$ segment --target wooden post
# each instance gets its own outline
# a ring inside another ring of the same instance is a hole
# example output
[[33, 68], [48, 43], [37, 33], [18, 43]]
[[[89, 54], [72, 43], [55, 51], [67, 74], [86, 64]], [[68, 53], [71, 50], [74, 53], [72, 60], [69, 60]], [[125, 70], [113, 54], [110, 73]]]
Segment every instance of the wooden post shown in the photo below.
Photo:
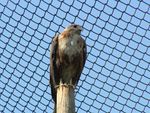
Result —
[[75, 101], [74, 92], [74, 88], [73, 87], [68, 85], [69, 86], [60, 85], [57, 89], [57, 102], [56, 109], [56, 113], [75, 113]]

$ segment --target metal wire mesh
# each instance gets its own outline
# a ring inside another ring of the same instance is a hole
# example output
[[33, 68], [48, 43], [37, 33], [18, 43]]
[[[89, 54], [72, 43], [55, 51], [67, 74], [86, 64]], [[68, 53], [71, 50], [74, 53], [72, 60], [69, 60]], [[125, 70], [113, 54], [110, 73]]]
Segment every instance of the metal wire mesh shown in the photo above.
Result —
[[26, 113], [35, 112], [39, 113], [44, 112], [53, 113], [53, 103], [50, 90], [48, 83], [49, 79], [49, 55], [50, 53], [49, 48], [52, 38], [56, 33], [61, 31], [72, 22], [79, 24], [83, 27], [82, 37], [86, 40], [88, 51], [88, 57], [76, 91], [76, 111], [79, 113], [104, 113], [108, 112], [115, 113], [142, 113], [140, 112], [148, 113], [150, 110], [150, 36], [150, 2], [146, 0], [137, 1], [139, 0], [85, 0], [1, 0], [0, 3], [0, 113], [20, 113], [24, 112]]

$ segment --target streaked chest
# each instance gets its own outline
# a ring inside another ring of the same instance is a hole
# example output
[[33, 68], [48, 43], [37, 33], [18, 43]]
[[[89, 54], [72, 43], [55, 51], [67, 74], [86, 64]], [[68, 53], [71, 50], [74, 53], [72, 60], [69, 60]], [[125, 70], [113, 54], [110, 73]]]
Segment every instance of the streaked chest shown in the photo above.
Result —
[[83, 45], [82, 42], [81, 37], [78, 35], [73, 35], [75, 36], [65, 38], [61, 38], [60, 36], [59, 43], [59, 49], [62, 54], [65, 54], [70, 56], [70, 57], [74, 55], [75, 54], [77, 54], [81, 52], [82, 50]]

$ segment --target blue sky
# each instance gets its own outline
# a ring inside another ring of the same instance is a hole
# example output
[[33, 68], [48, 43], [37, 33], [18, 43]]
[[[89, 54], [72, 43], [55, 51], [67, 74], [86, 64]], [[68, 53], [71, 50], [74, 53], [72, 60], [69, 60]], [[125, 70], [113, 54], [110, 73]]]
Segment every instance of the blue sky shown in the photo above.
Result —
[[130, 113], [131, 112], [138, 113], [143, 112], [148, 113], [150, 106], [150, 98], [149, 94], [150, 90], [150, 63], [148, 59], [150, 59], [150, 25], [149, 27], [150, 19], [150, 6], [149, 2], [145, 0], [141, 1], [135, 0], [122, 0], [118, 1], [112, 0], [95, 1], [87, 0], [40, 0], [4, 0], [0, 2], [0, 95], [0, 111], [5, 113], [38, 112], [45, 112], [52, 113], [53, 109], [53, 104], [49, 84], [49, 58], [50, 52], [49, 48], [51, 43], [52, 38], [58, 31], [58, 33], [62, 32], [64, 28], [73, 22], [82, 26], [84, 30], [81, 34], [86, 41], [87, 45], [88, 53], [87, 61], [76, 90], [76, 111], [79, 113], [104, 113], [109, 112], [113, 113], [126, 112]]

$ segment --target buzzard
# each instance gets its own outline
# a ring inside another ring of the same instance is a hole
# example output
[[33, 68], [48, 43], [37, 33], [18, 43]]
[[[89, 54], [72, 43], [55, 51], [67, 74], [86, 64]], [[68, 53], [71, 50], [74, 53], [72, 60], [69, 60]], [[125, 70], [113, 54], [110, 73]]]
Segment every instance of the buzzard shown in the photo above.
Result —
[[79, 80], [80, 76], [84, 66], [86, 58], [86, 44], [85, 42], [80, 35], [80, 34], [82, 30], [81, 26], [74, 24], [72, 24], [70, 25], [64, 29], [64, 31], [58, 35], [57, 35], [53, 38], [50, 50], [50, 81], [52, 97], [56, 106], [57, 92], [57, 87], [60, 85], [68, 86], [72, 86], [74, 89], [77, 84]]

